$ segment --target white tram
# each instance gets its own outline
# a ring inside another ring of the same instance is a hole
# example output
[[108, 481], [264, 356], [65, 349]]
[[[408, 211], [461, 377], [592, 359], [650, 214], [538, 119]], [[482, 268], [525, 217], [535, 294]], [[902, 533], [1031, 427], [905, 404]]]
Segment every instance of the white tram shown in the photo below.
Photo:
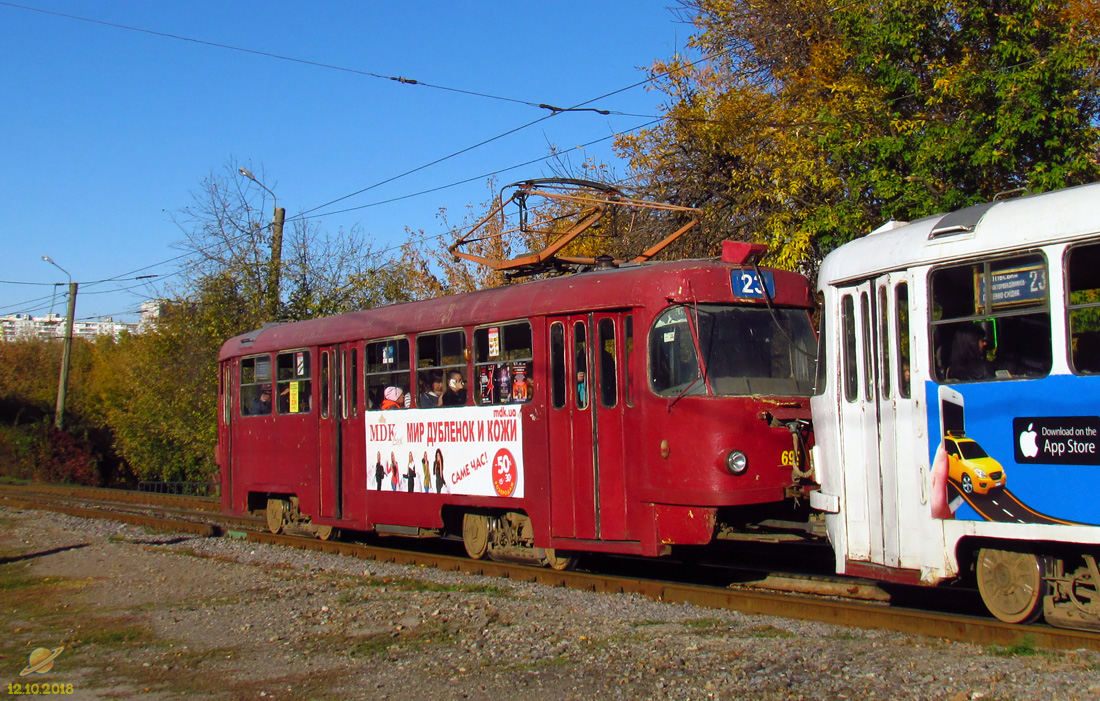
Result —
[[816, 443], [813, 454], [820, 490], [811, 494], [811, 504], [824, 513], [839, 572], [890, 581], [935, 584], [952, 579], [975, 581], [989, 610], [1004, 622], [1029, 622], [1044, 614], [1049, 623], [1066, 627], [1100, 629], [1100, 293], [1100, 183], [1043, 194], [993, 202], [909, 223], [892, 222], [832, 252], [821, 265], [819, 288], [824, 297], [817, 391], [812, 400]]

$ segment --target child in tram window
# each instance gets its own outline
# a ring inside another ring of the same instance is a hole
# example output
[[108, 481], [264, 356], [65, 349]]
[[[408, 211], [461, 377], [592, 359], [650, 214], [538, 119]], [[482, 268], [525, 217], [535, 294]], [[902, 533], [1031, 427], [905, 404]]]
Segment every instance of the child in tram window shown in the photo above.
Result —
[[385, 388], [384, 395], [384, 399], [381, 405], [381, 410], [400, 409], [404, 408], [405, 404], [404, 400], [405, 394], [400, 387], [391, 386]]

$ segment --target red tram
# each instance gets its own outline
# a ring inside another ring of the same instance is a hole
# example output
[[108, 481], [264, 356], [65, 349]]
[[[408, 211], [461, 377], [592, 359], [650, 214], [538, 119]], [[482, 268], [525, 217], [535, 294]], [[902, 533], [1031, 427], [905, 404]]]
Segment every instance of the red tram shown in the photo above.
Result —
[[812, 286], [798, 274], [745, 264], [752, 247], [728, 243], [723, 259], [629, 265], [466, 294], [272, 326], [230, 339], [220, 351], [218, 451], [224, 511], [236, 514], [265, 511], [273, 532], [297, 524], [327, 539], [336, 528], [411, 536], [461, 536], [470, 555], [569, 567], [574, 553], [588, 551], [660, 556], [674, 545], [710, 543], [719, 533], [774, 519], [790, 519], [794, 505], [813, 485], [804, 465], [816, 342], [810, 319]]

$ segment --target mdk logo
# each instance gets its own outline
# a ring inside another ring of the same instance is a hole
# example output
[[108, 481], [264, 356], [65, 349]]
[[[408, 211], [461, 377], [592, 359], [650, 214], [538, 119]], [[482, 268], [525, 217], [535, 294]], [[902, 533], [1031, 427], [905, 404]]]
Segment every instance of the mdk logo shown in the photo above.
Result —
[[50, 671], [53, 667], [54, 661], [60, 653], [64, 650], [64, 646], [60, 646], [52, 650], [45, 648], [37, 648], [31, 652], [28, 658], [27, 666], [20, 672], [19, 677], [25, 677], [32, 674], [44, 674]]

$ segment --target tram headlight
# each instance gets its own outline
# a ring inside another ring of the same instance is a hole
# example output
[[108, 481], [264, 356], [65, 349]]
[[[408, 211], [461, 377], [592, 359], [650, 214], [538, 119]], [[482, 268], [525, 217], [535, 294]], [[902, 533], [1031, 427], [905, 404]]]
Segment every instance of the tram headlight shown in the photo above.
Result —
[[741, 450], [734, 450], [729, 452], [726, 458], [726, 466], [730, 474], [737, 476], [744, 474], [747, 469], [747, 456]]

